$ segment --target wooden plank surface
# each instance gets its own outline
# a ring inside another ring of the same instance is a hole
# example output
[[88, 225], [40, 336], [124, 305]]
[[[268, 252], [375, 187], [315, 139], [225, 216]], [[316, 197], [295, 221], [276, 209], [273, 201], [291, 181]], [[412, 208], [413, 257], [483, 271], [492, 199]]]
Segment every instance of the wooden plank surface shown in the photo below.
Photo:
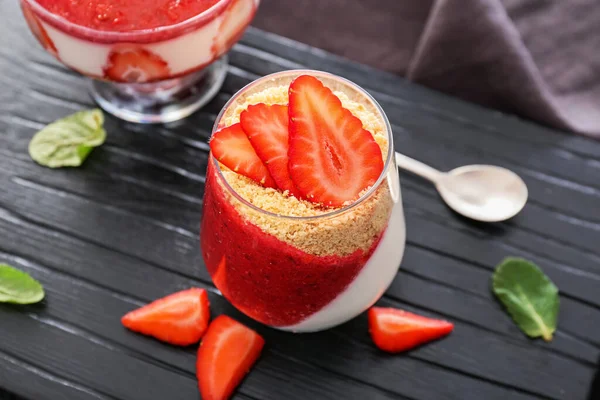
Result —
[[[25, 149], [33, 133], [52, 120], [91, 105], [85, 78], [64, 68], [39, 48], [26, 28], [15, 1], [5, 1], [0, 3], [0, 210], [0, 259], [31, 273], [44, 284], [49, 295], [42, 304], [24, 307], [0, 305], [0, 388], [2, 400], [10, 393], [26, 399], [198, 399], [195, 377], [195, 349], [177, 349], [125, 331], [119, 324], [120, 315], [150, 300], [193, 285], [209, 289], [213, 313], [227, 313], [257, 329], [268, 340], [264, 355], [235, 395], [240, 399], [559, 399], [598, 399], [600, 348], [600, 142], [555, 131], [459, 101], [411, 84], [394, 76], [329, 55], [316, 49], [251, 28], [231, 53], [229, 75], [219, 95], [207, 107], [182, 123], [161, 127], [136, 126], [107, 117], [108, 143], [95, 150], [81, 169], [50, 171], [31, 162]], [[516, 170], [530, 187], [530, 200], [523, 213], [509, 222], [483, 225], [458, 217], [442, 204], [433, 187], [410, 174], [401, 173], [408, 237], [406, 254], [398, 276], [380, 303], [454, 321], [457, 329], [449, 338], [396, 357], [377, 352], [367, 335], [365, 315], [341, 326], [319, 334], [293, 335], [265, 328], [240, 315], [215, 291], [200, 256], [198, 234], [210, 130], [216, 114], [231, 95], [248, 82], [267, 73], [298, 67], [321, 69], [347, 77], [368, 89], [381, 103], [393, 125], [396, 149], [445, 170], [469, 163], [491, 162]], [[506, 255], [524, 256], [538, 262], [561, 289], [560, 325], [553, 343], [528, 340], [514, 325], [489, 290], [492, 268]]]

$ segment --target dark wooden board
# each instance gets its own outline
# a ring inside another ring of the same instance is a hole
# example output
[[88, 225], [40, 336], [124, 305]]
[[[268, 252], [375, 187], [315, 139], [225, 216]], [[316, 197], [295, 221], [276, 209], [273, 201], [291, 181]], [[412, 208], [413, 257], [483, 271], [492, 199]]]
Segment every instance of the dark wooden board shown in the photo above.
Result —
[[[15, 2], [0, 2], [0, 202], [0, 260], [22, 268], [44, 283], [48, 294], [43, 304], [23, 307], [0, 305], [0, 398], [55, 399], [198, 399], [195, 377], [195, 348], [178, 349], [126, 331], [119, 323], [121, 314], [155, 298], [193, 285], [209, 289], [213, 314], [227, 313], [258, 330], [268, 341], [262, 358], [234, 396], [240, 399], [539, 399], [597, 399], [600, 348], [600, 142], [556, 131], [444, 96], [390, 75], [252, 28], [230, 54], [230, 72], [220, 93], [207, 107], [181, 123], [158, 127], [138, 126], [107, 117], [108, 143], [94, 151], [82, 168], [52, 171], [35, 165], [25, 151], [32, 134], [51, 120], [92, 105], [84, 78], [64, 68], [39, 48], [28, 31]], [[530, 200], [523, 213], [507, 223], [482, 225], [461, 218], [444, 206], [431, 185], [404, 172], [401, 177], [409, 240], [402, 268], [381, 303], [456, 322], [455, 332], [446, 339], [398, 356], [384, 355], [370, 343], [364, 315], [334, 329], [317, 334], [291, 335], [263, 327], [241, 315], [214, 290], [200, 255], [198, 236], [209, 135], [214, 118], [227, 99], [244, 85], [263, 74], [303, 66], [340, 74], [365, 87], [380, 101], [394, 127], [396, 149], [445, 170], [464, 164], [490, 162], [518, 171], [530, 187]], [[524, 256], [538, 262], [561, 289], [560, 325], [553, 343], [528, 340], [513, 324], [489, 291], [492, 268], [506, 255]]]

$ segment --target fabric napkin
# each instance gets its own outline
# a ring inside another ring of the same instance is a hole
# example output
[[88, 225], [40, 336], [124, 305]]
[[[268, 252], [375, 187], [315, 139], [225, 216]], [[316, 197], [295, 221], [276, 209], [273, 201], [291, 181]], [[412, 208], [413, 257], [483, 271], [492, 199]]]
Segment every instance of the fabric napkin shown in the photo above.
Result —
[[336, 0], [262, 0], [255, 22], [256, 26], [404, 76], [413, 81], [464, 99], [525, 117], [553, 127], [574, 131], [600, 138], [600, 0]]

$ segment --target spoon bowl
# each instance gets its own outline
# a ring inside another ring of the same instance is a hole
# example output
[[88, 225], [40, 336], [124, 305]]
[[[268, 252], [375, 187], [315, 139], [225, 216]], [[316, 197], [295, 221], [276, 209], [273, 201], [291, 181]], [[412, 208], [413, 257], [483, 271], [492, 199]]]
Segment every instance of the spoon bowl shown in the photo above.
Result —
[[506, 220], [514, 216], [522, 210], [526, 203], [528, 196], [527, 186], [519, 176], [513, 172], [504, 168], [490, 165], [470, 165], [457, 168], [442, 176], [435, 184], [441, 196], [450, 208], [463, 215], [476, 220], [487, 222], [496, 222]]
[[524, 181], [515, 173], [505, 168], [489, 165], [470, 165], [457, 168], [447, 173], [439, 171], [419, 161], [418, 161], [396, 152], [396, 162], [398, 166], [431, 181], [436, 187], [442, 198], [448, 206], [458, 213], [475, 220], [486, 222], [497, 222], [506, 220], [514, 216], [521, 211], [527, 202], [528, 190]]

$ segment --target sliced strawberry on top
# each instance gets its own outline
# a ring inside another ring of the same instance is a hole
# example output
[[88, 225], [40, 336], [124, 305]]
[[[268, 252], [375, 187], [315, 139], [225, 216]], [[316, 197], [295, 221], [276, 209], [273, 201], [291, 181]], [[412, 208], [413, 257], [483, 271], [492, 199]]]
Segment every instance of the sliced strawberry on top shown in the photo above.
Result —
[[411, 349], [417, 346], [440, 338], [449, 334], [453, 329], [453, 324], [446, 321], [427, 318], [398, 309], [390, 308], [373, 307], [368, 311], [369, 327], [370, 333], [375, 344], [382, 350], [393, 353], [400, 352]]
[[171, 344], [185, 346], [196, 343], [201, 339], [207, 328], [210, 317], [209, 302], [205, 289], [193, 288], [185, 291], [178, 292], [157, 300], [125, 315], [121, 320], [123, 325], [133, 331], [141, 333]]
[[283, 191], [287, 190], [296, 197], [300, 197], [300, 194], [294, 185], [289, 174], [288, 165], [288, 123], [289, 119], [288, 112], [288, 107], [284, 105], [268, 105], [262, 103], [254, 105], [251, 105], [240, 114], [240, 122], [242, 127], [254, 149], [259, 157], [267, 167], [271, 175], [279, 188]]
[[216, 159], [230, 169], [255, 181], [266, 187], [276, 188], [276, 184], [265, 165], [256, 153], [249, 140], [242, 128], [240, 123], [238, 123], [222, 129], [214, 133], [210, 142], [210, 148], [213, 155]]
[[292, 82], [289, 89], [289, 170], [292, 181], [305, 198], [312, 202], [339, 207], [350, 201], [356, 200], [362, 191], [376, 182], [383, 170], [382, 153], [371, 133], [362, 128], [362, 122], [349, 111], [343, 107], [338, 97], [315, 77], [302, 74]]
[[137, 47], [117, 47], [110, 52], [107, 63], [103, 70], [106, 78], [118, 82], [141, 83], [159, 80], [166, 78], [170, 75], [170, 70], [168, 64], [159, 56], [146, 49]]
[[198, 351], [197, 364], [197, 374], [200, 392], [203, 400], [223, 400], [228, 399], [259, 357], [264, 345], [264, 339], [256, 332], [227, 316], [221, 315], [211, 323]]

